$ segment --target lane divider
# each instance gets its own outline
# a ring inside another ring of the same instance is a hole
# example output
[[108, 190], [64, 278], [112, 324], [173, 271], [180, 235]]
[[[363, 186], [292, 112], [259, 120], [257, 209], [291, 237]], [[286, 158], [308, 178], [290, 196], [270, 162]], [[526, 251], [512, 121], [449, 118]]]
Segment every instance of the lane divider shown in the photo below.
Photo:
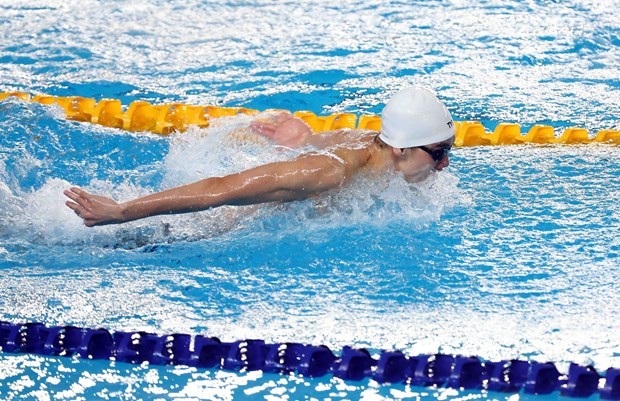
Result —
[[[257, 115], [260, 110], [238, 107], [200, 106], [177, 103], [157, 105], [144, 101], [135, 101], [124, 107], [119, 99], [102, 99], [98, 101], [92, 98], [74, 96], [66, 97], [39, 95], [32, 96], [24, 92], [0, 92], [0, 101], [9, 97], [50, 105], [57, 104], [65, 110], [67, 119], [76, 121], [89, 122], [109, 127], [132, 131], [146, 131], [162, 135], [168, 135], [174, 132], [184, 132], [189, 126], [208, 127], [212, 119], [240, 114]], [[527, 133], [522, 133], [520, 125], [515, 123], [500, 123], [492, 132], [488, 132], [479, 121], [458, 121], [456, 125], [456, 137], [455, 146], [482, 146], [511, 145], [528, 143], [543, 144], [571, 144], [604, 143], [620, 144], [620, 130], [607, 129], [599, 131], [591, 137], [586, 129], [574, 127], [566, 128], [558, 137], [553, 127], [545, 125], [533, 125]], [[325, 116], [319, 116], [309, 111], [297, 111], [292, 113], [303, 120], [316, 132], [323, 132], [342, 128], [380, 130], [381, 126], [381, 118], [376, 115], [358, 115], [351, 113], [337, 113]]]
[[183, 334], [160, 335], [144, 332], [109, 331], [103, 328], [94, 329], [71, 326], [48, 327], [38, 322], [15, 324], [0, 320], [0, 351], [11, 353], [26, 353], [57, 356], [76, 356], [89, 359], [104, 359], [136, 364], [148, 363], [156, 365], [181, 365], [202, 368], [217, 368], [241, 372], [259, 370], [272, 373], [297, 374], [307, 377], [319, 377], [329, 374], [347, 381], [370, 379], [382, 384], [397, 383], [419, 386], [434, 386], [461, 389], [485, 389], [490, 391], [533, 394], [548, 394], [559, 391], [561, 395], [578, 398], [589, 397], [597, 393], [605, 400], [620, 400], [620, 369], [608, 368], [603, 378], [593, 367], [571, 363], [567, 374], [561, 374], [553, 363], [518, 360], [486, 361], [474, 356], [439, 354], [408, 356], [400, 351], [381, 351], [378, 356], [372, 356], [367, 349], [357, 349], [345, 346], [338, 357], [328, 347], [293, 343], [270, 344], [258, 338], [224, 343], [215, 337]]

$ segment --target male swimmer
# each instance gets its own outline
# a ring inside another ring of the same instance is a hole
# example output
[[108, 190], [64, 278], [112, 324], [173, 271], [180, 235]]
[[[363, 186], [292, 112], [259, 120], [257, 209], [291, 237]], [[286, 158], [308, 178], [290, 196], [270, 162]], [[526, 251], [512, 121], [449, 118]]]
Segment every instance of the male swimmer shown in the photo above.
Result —
[[382, 111], [382, 127], [380, 133], [367, 130], [342, 130], [313, 135], [304, 122], [286, 113], [277, 114], [271, 121], [254, 121], [249, 128], [283, 146], [296, 147], [310, 145], [319, 149], [301, 155], [292, 160], [270, 163], [237, 173], [221, 177], [213, 177], [159, 192], [123, 203], [118, 203], [107, 197], [91, 194], [77, 187], [63, 191], [70, 200], [65, 204], [82, 218], [86, 226], [92, 226], [123, 223], [156, 215], [194, 212], [226, 205], [247, 205], [268, 202], [282, 202], [305, 199], [317, 194], [344, 186], [358, 173], [377, 174], [392, 169], [400, 172], [408, 182], [416, 182], [424, 179], [433, 171], [440, 171], [449, 165], [449, 152], [455, 140], [455, 130], [453, 120], [445, 105], [431, 91], [413, 86], [398, 92], [391, 98]]

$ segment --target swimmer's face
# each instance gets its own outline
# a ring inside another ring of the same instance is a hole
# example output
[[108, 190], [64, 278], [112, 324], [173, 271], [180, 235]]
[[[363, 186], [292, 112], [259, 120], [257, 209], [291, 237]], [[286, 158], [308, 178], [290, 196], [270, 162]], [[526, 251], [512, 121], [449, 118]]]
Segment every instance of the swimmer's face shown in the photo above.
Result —
[[418, 182], [426, 179], [431, 172], [436, 171], [441, 171], [449, 165], [449, 151], [455, 142], [455, 136], [448, 140], [421, 147], [408, 148], [404, 149], [393, 148], [395, 169], [403, 174], [404, 178], [409, 182]]

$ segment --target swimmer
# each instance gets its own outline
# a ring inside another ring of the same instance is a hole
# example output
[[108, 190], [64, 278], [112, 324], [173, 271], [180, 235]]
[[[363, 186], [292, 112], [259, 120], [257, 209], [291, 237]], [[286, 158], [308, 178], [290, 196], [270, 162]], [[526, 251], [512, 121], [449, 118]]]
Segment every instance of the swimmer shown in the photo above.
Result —
[[120, 204], [108, 197], [91, 194], [77, 187], [63, 191], [70, 200], [65, 204], [81, 218], [87, 227], [123, 223], [157, 215], [195, 212], [227, 205], [247, 205], [271, 202], [285, 202], [305, 199], [345, 185], [357, 174], [378, 174], [395, 169], [409, 182], [421, 182], [433, 171], [441, 171], [449, 165], [449, 152], [455, 141], [455, 127], [451, 116], [445, 105], [428, 89], [413, 87], [397, 92], [388, 102], [382, 112], [382, 132], [366, 130], [341, 130], [316, 134], [301, 120], [285, 112], [277, 113], [265, 120], [256, 120], [250, 124], [250, 130], [282, 146], [295, 147], [313, 146], [319, 150], [305, 153], [289, 161], [274, 162], [222, 177], [212, 177], [149, 195]]

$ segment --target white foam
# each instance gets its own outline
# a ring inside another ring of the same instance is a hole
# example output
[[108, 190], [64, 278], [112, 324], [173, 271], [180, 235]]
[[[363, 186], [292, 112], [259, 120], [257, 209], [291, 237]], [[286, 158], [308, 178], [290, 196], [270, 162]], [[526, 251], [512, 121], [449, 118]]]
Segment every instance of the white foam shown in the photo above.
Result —
[[26, 193], [21, 196], [23, 203], [22, 211], [23, 215], [22, 221], [16, 222], [17, 226], [28, 227], [27, 234], [30, 240], [55, 244], [67, 242], [72, 243], [81, 241], [87, 233], [86, 227], [82, 225], [81, 220], [68, 208], [64, 204], [66, 199], [63, 194], [63, 190], [70, 187], [69, 183], [61, 179], [53, 178], [47, 180], [41, 188], [31, 193]]
[[186, 132], [171, 137], [170, 150], [163, 160], [165, 176], [163, 186], [168, 187], [195, 181], [212, 176], [219, 176], [239, 171], [282, 158], [284, 155], [273, 152], [273, 148], [263, 138], [249, 133], [244, 130], [251, 120], [250, 116], [241, 115], [233, 117], [226, 117], [214, 120], [208, 128], [202, 129], [193, 126]]
[[0, 160], [0, 233], [7, 232], [13, 225], [17, 215], [20, 209], [19, 205], [21, 201], [15, 195], [6, 182], [7, 182], [7, 175], [5, 174], [4, 163]]

